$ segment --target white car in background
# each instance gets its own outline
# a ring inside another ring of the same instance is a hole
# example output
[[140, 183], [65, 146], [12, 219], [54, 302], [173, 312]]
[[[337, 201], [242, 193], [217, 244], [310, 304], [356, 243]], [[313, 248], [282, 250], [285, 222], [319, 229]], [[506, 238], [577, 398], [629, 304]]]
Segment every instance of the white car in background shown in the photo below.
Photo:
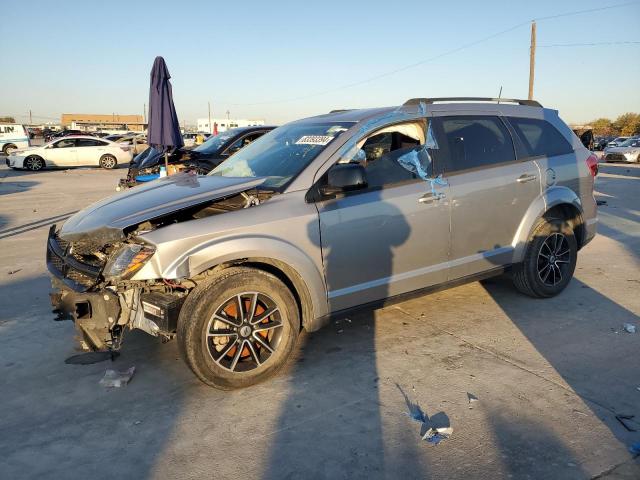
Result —
[[62, 167], [99, 166], [105, 169], [113, 169], [120, 163], [128, 163], [132, 157], [131, 147], [129, 146], [90, 136], [74, 136], [57, 139], [42, 146], [13, 151], [7, 158], [6, 163], [9, 167], [16, 169], [26, 169], [34, 171], [40, 170], [46, 167]]

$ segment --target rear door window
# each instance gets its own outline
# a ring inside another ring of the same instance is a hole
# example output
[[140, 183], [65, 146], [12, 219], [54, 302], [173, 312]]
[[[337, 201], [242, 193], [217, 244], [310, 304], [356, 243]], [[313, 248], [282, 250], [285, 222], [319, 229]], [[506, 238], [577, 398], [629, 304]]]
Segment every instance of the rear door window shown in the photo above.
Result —
[[78, 148], [79, 147], [91, 147], [102, 146], [106, 145], [106, 143], [99, 140], [90, 139], [86, 139], [82, 138], [83, 139], [78, 139], [76, 140]]
[[508, 117], [509, 122], [513, 127], [516, 133], [520, 138], [523, 144], [526, 156], [553, 156], [567, 154], [573, 152], [573, 147], [555, 127], [545, 120], [528, 118]]
[[513, 143], [510, 133], [501, 119], [496, 116], [469, 115], [465, 116], [437, 117], [433, 119], [433, 125], [439, 147], [435, 154], [435, 162], [440, 172], [451, 173], [515, 161], [516, 157]]

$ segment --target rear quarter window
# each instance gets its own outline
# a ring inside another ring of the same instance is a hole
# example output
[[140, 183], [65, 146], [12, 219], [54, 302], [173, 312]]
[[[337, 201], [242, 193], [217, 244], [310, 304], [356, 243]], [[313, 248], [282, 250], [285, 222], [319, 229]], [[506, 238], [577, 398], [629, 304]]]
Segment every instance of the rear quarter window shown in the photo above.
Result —
[[524, 153], [528, 156], [554, 156], [568, 154], [573, 152], [573, 147], [553, 125], [545, 120], [513, 117], [509, 117], [508, 120], [513, 127], [520, 139], [524, 148]]

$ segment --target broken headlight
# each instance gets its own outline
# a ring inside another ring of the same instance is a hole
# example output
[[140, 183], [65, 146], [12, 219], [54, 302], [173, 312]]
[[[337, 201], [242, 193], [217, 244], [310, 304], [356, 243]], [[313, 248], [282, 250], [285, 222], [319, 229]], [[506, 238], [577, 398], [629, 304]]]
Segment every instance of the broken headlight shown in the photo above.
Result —
[[147, 245], [135, 244], [126, 244], [112, 255], [105, 266], [104, 271], [104, 278], [110, 278], [127, 279], [134, 275], [155, 252], [155, 248]]

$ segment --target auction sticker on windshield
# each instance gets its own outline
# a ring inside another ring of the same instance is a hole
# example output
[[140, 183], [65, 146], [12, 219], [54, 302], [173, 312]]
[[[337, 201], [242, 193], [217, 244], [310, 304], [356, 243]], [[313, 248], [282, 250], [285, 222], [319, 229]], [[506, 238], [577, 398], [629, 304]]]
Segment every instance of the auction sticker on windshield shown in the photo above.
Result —
[[315, 135], [304, 135], [295, 143], [299, 145], [301, 144], [316, 145], [326, 145], [334, 138], [333, 136]]

